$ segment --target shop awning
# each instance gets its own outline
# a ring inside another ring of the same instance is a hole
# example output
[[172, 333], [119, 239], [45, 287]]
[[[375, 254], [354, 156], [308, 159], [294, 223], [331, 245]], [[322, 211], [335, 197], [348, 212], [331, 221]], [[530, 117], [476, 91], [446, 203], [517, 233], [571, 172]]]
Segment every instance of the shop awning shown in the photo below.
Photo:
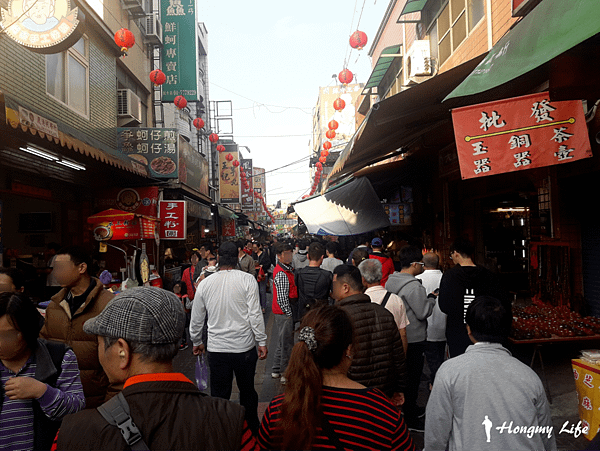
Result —
[[325, 194], [307, 199], [294, 204], [294, 209], [306, 225], [309, 233], [320, 235], [330, 235], [343, 236], [360, 234], [390, 226], [389, 218], [385, 213], [378, 197], [367, 178], [362, 178], [354, 179], [330, 189]]
[[135, 217], [134, 213], [116, 209], [111, 208], [100, 212], [89, 217], [88, 216], [87, 222], [91, 224], [96, 224], [100, 222], [109, 221], [118, 221], [131, 220]]
[[402, 19], [405, 15], [418, 12], [422, 12], [426, 5], [428, 0], [407, 0], [407, 1], [398, 19], [397, 23], [408, 22], [416, 22], [412, 20], [406, 20], [406, 18]]
[[22, 114], [25, 107], [27, 111], [33, 111], [30, 107], [22, 104], [9, 96], [0, 92], [0, 108], [6, 111], [6, 121], [12, 128], [31, 133], [34, 136], [38, 136], [46, 139], [50, 142], [75, 151], [79, 153], [93, 158], [115, 167], [143, 176], [147, 176], [147, 169], [134, 160], [125, 155], [119, 154], [118, 156], [115, 150], [113, 155], [110, 149], [74, 128], [54, 118], [42, 114], [58, 126], [52, 134], [36, 128], [36, 126], [23, 119]]
[[442, 105], [442, 100], [478, 65], [485, 55], [482, 55], [384, 100], [374, 105], [355, 134], [334, 164], [328, 180], [329, 184], [369, 165], [401, 151], [402, 147], [407, 146], [418, 137], [435, 129], [437, 122], [451, 120], [448, 105]]
[[[590, 0], [544, 0], [493, 46], [487, 56], [463, 82], [446, 97], [444, 101], [452, 98], [473, 95], [495, 88], [535, 69], [586, 40], [600, 33], [599, 7], [598, 2]], [[567, 66], [563, 70], [570, 70]]]
[[218, 213], [220, 217], [226, 218], [237, 219], [238, 217], [235, 212], [231, 210], [220, 205], [218, 205]]
[[394, 61], [394, 57], [387, 57], [383, 55], [398, 54], [403, 45], [393, 45], [395, 46], [390, 46], [383, 49], [373, 69], [371, 74], [364, 87], [362, 93], [364, 95], [370, 94], [373, 88], [375, 88], [379, 86], [383, 78]]

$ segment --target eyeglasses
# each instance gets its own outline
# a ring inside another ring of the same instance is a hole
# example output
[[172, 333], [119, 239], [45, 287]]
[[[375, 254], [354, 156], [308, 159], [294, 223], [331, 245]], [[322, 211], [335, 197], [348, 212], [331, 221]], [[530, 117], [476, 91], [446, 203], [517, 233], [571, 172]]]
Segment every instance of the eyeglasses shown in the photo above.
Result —
[[422, 266], [424, 266], [424, 263], [422, 262], [412, 262], [411, 265], [414, 264], [418, 264]]

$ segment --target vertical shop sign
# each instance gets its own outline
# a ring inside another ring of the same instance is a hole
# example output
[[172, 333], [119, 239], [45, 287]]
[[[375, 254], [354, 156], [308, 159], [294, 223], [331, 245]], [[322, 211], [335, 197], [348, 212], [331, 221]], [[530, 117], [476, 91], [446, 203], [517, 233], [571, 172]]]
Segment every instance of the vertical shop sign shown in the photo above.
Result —
[[453, 110], [452, 114], [457, 150], [462, 178], [466, 179], [566, 163], [592, 157], [591, 148], [581, 101], [550, 101], [548, 92], [543, 92], [516, 98], [465, 107]]
[[199, 101], [198, 86], [197, 37], [196, 9], [195, 0], [161, 0], [161, 18], [163, 30], [163, 56], [162, 69], [166, 76], [166, 80], [162, 88], [162, 101], [167, 102], [173, 102], [176, 96], [182, 95], [189, 101]]
[[240, 202], [239, 167], [235, 167], [232, 163], [238, 159], [238, 152], [236, 144], [225, 144], [226, 150], [219, 153], [219, 192], [221, 202], [225, 204], [239, 204]]
[[179, 159], [178, 142], [178, 134], [177, 129], [151, 128], [117, 128], [117, 142], [119, 151], [124, 154], [135, 160], [148, 169], [150, 176], [157, 178], [178, 178], [178, 163]]
[[160, 238], [168, 240], [182, 240], [186, 238], [187, 213], [186, 206], [186, 201], [182, 200], [171, 200], [167, 201], [160, 201], [159, 204], [160, 228]]
[[[253, 167], [253, 189], [256, 194], [262, 195], [266, 192], [265, 169], [256, 167]], [[254, 209], [258, 212], [258, 216], [259, 220], [266, 221], [266, 213], [263, 208], [263, 205], [259, 198], [255, 197], [254, 200]]]
[[254, 210], [253, 180], [253, 166], [252, 159], [240, 159], [240, 167], [247, 174], [248, 190], [240, 183], [241, 189], [241, 210], [245, 212], [250, 212]]

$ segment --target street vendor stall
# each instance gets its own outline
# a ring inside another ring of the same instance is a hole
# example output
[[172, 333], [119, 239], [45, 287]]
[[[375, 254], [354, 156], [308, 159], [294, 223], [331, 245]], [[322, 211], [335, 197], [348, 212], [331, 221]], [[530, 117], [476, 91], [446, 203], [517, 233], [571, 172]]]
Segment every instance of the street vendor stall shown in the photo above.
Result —
[[[152, 280], [157, 280], [157, 273], [153, 274], [153, 269], [158, 259], [156, 257], [159, 253], [154, 249], [158, 242], [156, 230], [158, 218], [110, 208], [91, 216], [87, 220], [93, 227], [93, 234], [95, 239], [100, 242], [99, 252], [105, 255], [106, 268], [112, 277], [105, 285], [114, 291], [118, 291], [135, 286], [148, 284]], [[117, 278], [120, 271], [121, 279]], [[160, 285], [159, 281], [152, 284]], [[153, 258], [149, 259], [148, 252]]]

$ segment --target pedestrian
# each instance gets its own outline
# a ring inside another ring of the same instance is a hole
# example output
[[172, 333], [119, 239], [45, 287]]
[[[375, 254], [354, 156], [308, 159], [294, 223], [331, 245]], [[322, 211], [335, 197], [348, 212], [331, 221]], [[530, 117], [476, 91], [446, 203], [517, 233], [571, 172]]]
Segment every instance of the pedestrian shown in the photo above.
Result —
[[283, 375], [287, 366], [293, 344], [293, 310], [297, 308], [298, 292], [291, 263], [293, 256], [293, 251], [291, 245], [281, 242], [274, 246], [278, 262], [273, 273], [273, 292], [272, 311], [274, 315], [278, 335], [277, 346], [275, 353], [271, 374], [272, 378], [281, 378], [280, 383], [285, 384], [287, 379]]
[[394, 263], [392, 259], [387, 255], [383, 252], [383, 240], [378, 237], [374, 237], [371, 242], [372, 252], [369, 256], [369, 258], [379, 260], [382, 264], [382, 277], [381, 284], [384, 288], [389, 277], [394, 271]]
[[25, 291], [25, 277], [24, 273], [20, 270], [16, 268], [0, 268], [0, 293], [5, 292], [21, 292], [21, 293]]
[[413, 450], [414, 446], [401, 414], [394, 404], [378, 388], [369, 388], [348, 378], [347, 374], [356, 352], [352, 321], [344, 310], [335, 306], [321, 306], [308, 312], [302, 321], [299, 342], [295, 344], [287, 371], [288, 381], [285, 392], [272, 400], [262, 420], [259, 436], [259, 443], [263, 449], [382, 449]]
[[[98, 355], [112, 383], [125, 384], [121, 395], [127, 407], [121, 414], [118, 423], [127, 426], [127, 432], [122, 434], [119, 426], [110, 424], [96, 408], [65, 417], [57, 438], [57, 450], [131, 450], [126, 441], [126, 436], [135, 436], [135, 426], [146, 449], [180, 450], [185, 449], [254, 449], [255, 442], [244, 419], [244, 408], [226, 400], [204, 396], [185, 375], [173, 371], [173, 360], [177, 352], [185, 321], [180, 301], [173, 293], [155, 287], [137, 287], [121, 292], [98, 317], [85, 322], [84, 331], [99, 337]], [[110, 418], [110, 412], [116, 410], [114, 406], [102, 406]]]
[[502, 302], [489, 296], [476, 297], [469, 305], [466, 314], [466, 331], [472, 343], [464, 353], [443, 363], [438, 372], [427, 406], [425, 436], [425, 450], [553, 450], [557, 449], [550, 409], [542, 381], [531, 368], [512, 356], [502, 344], [509, 336], [513, 316], [504, 306]]
[[498, 277], [487, 269], [474, 263], [473, 258], [475, 248], [472, 242], [466, 238], [460, 237], [450, 247], [450, 257], [455, 266], [445, 271], [440, 282], [439, 297], [439, 306], [441, 311], [447, 315], [446, 335], [449, 352], [451, 358], [463, 353], [471, 343], [464, 326], [466, 310], [476, 296], [492, 296], [502, 301], [505, 309], [511, 313], [511, 306], [507, 291], [501, 286]]
[[386, 308], [393, 316], [401, 337], [404, 351], [406, 355], [408, 342], [407, 341], [406, 328], [410, 323], [407, 317], [405, 307], [403, 301], [395, 294], [388, 291], [380, 284], [382, 276], [382, 266], [380, 260], [367, 258], [358, 265], [362, 278], [363, 286], [366, 288], [364, 294], [369, 296], [372, 301]]
[[308, 250], [308, 266], [295, 271], [295, 282], [298, 289], [298, 307], [296, 316], [294, 322], [301, 321], [306, 312], [319, 304], [327, 304], [328, 302], [332, 284], [333, 276], [331, 272], [320, 267], [321, 263], [323, 262], [325, 249], [319, 242], [310, 243]]
[[292, 266], [296, 271], [309, 265], [308, 250], [309, 244], [306, 239], [302, 239], [298, 241], [297, 247], [298, 251], [293, 256]]
[[341, 259], [337, 258], [339, 253], [339, 243], [332, 241], [328, 241], [325, 246], [326, 254], [326, 258], [324, 258], [322, 265], [321, 263], [321, 268], [327, 270], [331, 272], [339, 265], [343, 264], [343, 261]]
[[401, 339], [398, 329], [393, 316], [387, 309], [371, 301], [370, 297], [363, 293], [362, 277], [358, 268], [350, 265], [340, 265], [334, 269], [332, 288], [332, 296], [338, 305], [347, 312], [354, 324], [355, 338], [357, 345], [348, 374], [351, 379], [368, 387], [380, 388], [399, 408], [404, 402], [404, 394], [406, 389], [407, 375], [406, 361]]
[[21, 293], [2, 292], [0, 298], [0, 450], [49, 450], [60, 425], [61, 419], [67, 414], [77, 412], [85, 407], [85, 397], [82, 388], [76, 356], [70, 348], [62, 343], [52, 342], [38, 338], [44, 320], [30, 299]]
[[190, 259], [191, 266], [185, 269], [183, 272], [181, 279], [182, 284], [181, 289], [182, 289], [181, 294], [186, 296], [191, 299], [193, 299], [195, 294], [195, 287], [194, 282], [200, 273], [198, 268], [201, 257], [200, 251], [193, 250]]
[[430, 372], [430, 390], [434, 382], [437, 371], [445, 359], [446, 341], [445, 330], [446, 332], [446, 314], [440, 310], [438, 300], [439, 287], [442, 275], [442, 273], [439, 269], [439, 255], [433, 252], [429, 252], [423, 255], [424, 270], [422, 274], [414, 276], [422, 282], [422, 284], [429, 296], [433, 296], [436, 302], [432, 314], [427, 319], [427, 339], [425, 351], [425, 356]]
[[423, 272], [422, 251], [418, 246], [409, 245], [401, 248], [399, 254], [402, 271], [393, 273], [389, 278], [385, 288], [389, 291], [398, 295], [404, 303], [409, 323], [406, 329], [408, 348], [406, 356], [408, 372], [408, 385], [406, 393], [406, 402], [404, 410], [409, 429], [416, 431], [423, 432], [424, 425], [422, 418], [425, 408], [417, 406], [418, 392], [424, 365], [424, 356], [427, 334], [427, 319], [432, 313], [436, 300], [428, 295], [421, 283], [415, 276]]
[[[259, 301], [258, 285], [253, 276], [237, 269], [239, 250], [236, 244], [226, 241], [219, 247], [219, 270], [198, 285], [192, 308], [190, 331], [193, 344], [194, 355], [199, 355], [207, 351], [211, 385], [211, 395], [219, 398], [230, 399], [234, 374], [240, 394], [240, 403], [245, 409], [246, 419], [251, 430], [256, 433], [259, 425], [258, 414], [258, 395], [254, 387], [254, 381], [257, 360], [266, 358], [267, 352], [265, 327]], [[206, 348], [202, 335], [205, 322], [207, 316], [208, 342]]]
[[253, 242], [253, 252], [256, 256], [255, 264], [257, 265], [256, 275], [259, 288], [259, 295], [262, 312], [265, 313], [267, 305], [267, 292], [268, 276], [271, 263], [270, 259], [267, 253], [263, 250], [263, 246], [258, 242]]
[[114, 296], [104, 288], [99, 279], [90, 276], [88, 272], [90, 256], [79, 246], [70, 246], [58, 251], [54, 264], [54, 272], [58, 281], [63, 288], [54, 296], [46, 309], [45, 323], [40, 333], [41, 338], [63, 342], [72, 348], [77, 358], [87, 408], [95, 408], [120, 391], [121, 386], [111, 386], [98, 359], [97, 349], [98, 345], [97, 337], [88, 334], [83, 331], [83, 324], [100, 313]]
[[238, 248], [238, 269], [239, 269], [253, 276], [254, 277], [256, 272], [254, 260], [252, 258], [246, 251], [246, 240], [238, 240], [236, 244]]
[[366, 249], [362, 248], [357, 248], [352, 251], [352, 256], [351, 263], [352, 265], [357, 267], [365, 260], [369, 259], [369, 254]]

